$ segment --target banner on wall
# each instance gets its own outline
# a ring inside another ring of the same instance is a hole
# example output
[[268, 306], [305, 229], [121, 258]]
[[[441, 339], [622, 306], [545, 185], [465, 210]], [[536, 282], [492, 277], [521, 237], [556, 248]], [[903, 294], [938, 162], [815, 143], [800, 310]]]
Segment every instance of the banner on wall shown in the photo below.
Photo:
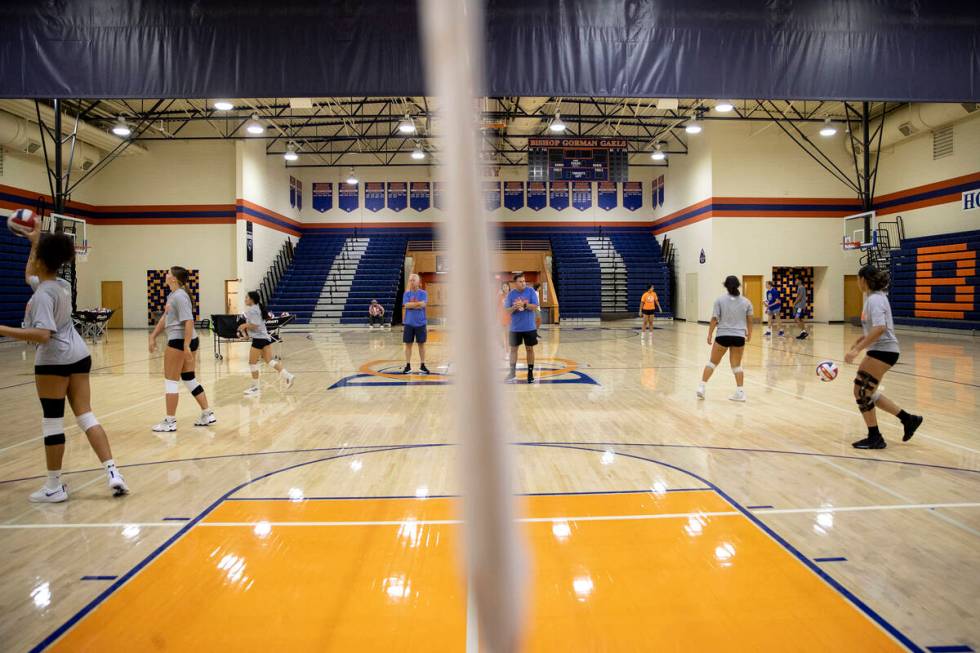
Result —
[[539, 211], [547, 206], [547, 188], [545, 182], [538, 182], [530, 181], [527, 187], [527, 207], [535, 211]]
[[651, 186], [652, 192], [651, 197], [652, 201], [651, 205], [653, 210], [656, 210], [659, 206], [659, 186], [661, 182], [661, 178], [655, 178], [652, 182]]
[[574, 181], [572, 184], [572, 205], [576, 210], [585, 211], [591, 209], [592, 205], [592, 183], [588, 181]]
[[410, 182], [410, 207], [414, 210], [421, 212], [427, 210], [430, 206], [430, 182], [416, 182]]
[[486, 210], [491, 211], [498, 210], [501, 206], [501, 185], [500, 181], [484, 181], [483, 186], [484, 202]]
[[599, 208], [608, 211], [617, 208], [617, 182], [599, 181], [597, 187], [597, 204]]
[[302, 210], [302, 184], [301, 180], [296, 179], [296, 206], [297, 210]]
[[638, 181], [628, 181], [623, 183], [623, 207], [628, 210], [635, 211], [642, 207], [642, 182]]
[[364, 182], [364, 192], [365, 208], [373, 212], [378, 212], [384, 208], [385, 200], [385, 186], [384, 182]]
[[659, 178], [658, 201], [660, 206], [664, 206], [665, 196], [665, 178], [663, 174]]
[[296, 204], [296, 180], [293, 176], [289, 176], [289, 182], [290, 204], [291, 208], [295, 208]]
[[549, 182], [549, 204], [552, 209], [561, 211], [569, 207], [569, 182], [565, 181]]
[[505, 181], [503, 189], [503, 201], [505, 208], [513, 211], [517, 211], [524, 207], [525, 200], [524, 195], [524, 181]]
[[395, 182], [389, 181], [387, 184], [387, 205], [388, 209], [398, 212], [404, 210], [407, 206], [408, 186], [406, 182]]
[[317, 211], [322, 213], [332, 209], [333, 197], [333, 182], [314, 182], [312, 185], [312, 208]]
[[433, 196], [432, 199], [434, 208], [442, 210], [444, 207], [444, 182], [438, 181], [434, 181], [432, 187], [432, 192]]
[[359, 187], [357, 184], [351, 185], [346, 183], [338, 185], [338, 207], [348, 213], [357, 210], [359, 206]]
[[246, 258], [247, 262], [253, 262], [254, 253], [253, 234], [253, 223], [250, 221], [246, 221]]

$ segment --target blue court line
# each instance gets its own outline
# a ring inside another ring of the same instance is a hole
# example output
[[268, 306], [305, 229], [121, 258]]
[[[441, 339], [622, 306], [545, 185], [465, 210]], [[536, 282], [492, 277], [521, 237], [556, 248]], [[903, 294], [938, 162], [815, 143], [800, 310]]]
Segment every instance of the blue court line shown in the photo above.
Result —
[[[439, 385], [449, 385], [451, 376], [445, 375], [445, 380], [434, 380], [400, 381], [395, 380], [362, 382], [357, 379], [367, 379], [386, 378], [371, 374], [357, 374], [342, 378], [327, 388], [329, 390], [350, 387], [414, 386]], [[597, 381], [590, 376], [577, 370], [572, 370], [567, 373], [576, 377], [571, 379], [539, 379], [535, 385], [560, 384], [581, 384], [600, 385]], [[507, 385], [527, 385], [526, 379], [507, 382], [501, 382]]]
[[746, 509], [750, 510], [761, 509], [770, 509], [775, 507], [772, 505], [754, 505], [752, 506], [746, 506]]
[[[459, 494], [441, 494], [422, 497], [414, 495], [351, 496], [313, 496], [294, 499], [290, 497], [229, 497], [226, 501], [292, 501], [296, 502], [309, 501], [392, 499], [427, 499], [460, 498]], [[579, 496], [638, 494], [656, 494], [652, 489], [637, 489], [633, 490], [608, 490], [586, 491], [523, 493], [516, 493], [512, 496], [526, 497], [545, 496]], [[663, 491], [667, 493], [674, 492], [708, 491], [711, 487], [693, 487], [691, 488], [670, 488]]]
[[115, 580], [119, 577], [112, 575], [87, 575], [81, 577], [80, 580], [85, 581], [104, 581]]
[[834, 562], [847, 561], [847, 558], [843, 557], [821, 557], [819, 558], [813, 558], [813, 562]]
[[938, 646], [930, 646], [926, 649], [932, 653], [973, 653], [974, 649], [968, 645], [942, 645]]
[[189, 521], [192, 519], [189, 517], [175, 517], [167, 516], [162, 518], [162, 521]]

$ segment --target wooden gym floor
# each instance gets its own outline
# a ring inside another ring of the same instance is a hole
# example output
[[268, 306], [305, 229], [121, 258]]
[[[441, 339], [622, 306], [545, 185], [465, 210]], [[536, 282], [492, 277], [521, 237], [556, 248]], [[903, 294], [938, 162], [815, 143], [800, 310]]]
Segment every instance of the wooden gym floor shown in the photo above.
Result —
[[[812, 370], [824, 357], [838, 360], [858, 332], [852, 327], [817, 325], [809, 341], [755, 337], [745, 356], [747, 404], [726, 400], [735, 382], [723, 362], [700, 403], [693, 394], [707, 353], [704, 327], [677, 321], [643, 338], [632, 325], [547, 328], [538, 351], [541, 384], [508, 386], [504, 393], [512, 424], [522, 531], [529, 555], [527, 651], [903, 650], [969, 650], [980, 647], [980, 347], [969, 337], [901, 332], [903, 358], [884, 381], [885, 393], [927, 421], [912, 441], [903, 445], [895, 418], [880, 416], [888, 449], [861, 453], [849, 445], [865, 433], [850, 392], [855, 366], [842, 365], [838, 381], [820, 384]], [[478, 638], [458, 565], [457, 452], [450, 438], [447, 378], [452, 374], [442, 333], [435, 329], [428, 355], [432, 376], [401, 376], [400, 332], [340, 329], [288, 334], [280, 351], [297, 384], [285, 392], [264, 372], [262, 397], [247, 399], [247, 345], [233, 344], [218, 362], [204, 337], [198, 373], [220, 420], [213, 428], [194, 428], [195, 403], [182, 391], [176, 434], [153, 434], [149, 428], [163, 416], [161, 359], [147, 353], [145, 332], [117, 331], [94, 349], [93, 400], [133, 494], [119, 500], [109, 496], [97, 461], [70, 418], [65, 469], [72, 500], [62, 505], [32, 505], [26, 499], [44, 478], [39, 406], [33, 388], [31, 355], [20, 345], [0, 347], [0, 650], [140, 650], [476, 651]]]

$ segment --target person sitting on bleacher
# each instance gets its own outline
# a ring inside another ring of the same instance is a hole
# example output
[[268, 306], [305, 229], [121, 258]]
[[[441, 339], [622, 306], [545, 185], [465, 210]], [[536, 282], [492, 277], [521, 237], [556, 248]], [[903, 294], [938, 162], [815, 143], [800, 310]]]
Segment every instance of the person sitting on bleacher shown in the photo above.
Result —
[[372, 299], [368, 310], [369, 320], [369, 328], [374, 328], [376, 324], [380, 329], [384, 324], [384, 317], [385, 309], [376, 299]]

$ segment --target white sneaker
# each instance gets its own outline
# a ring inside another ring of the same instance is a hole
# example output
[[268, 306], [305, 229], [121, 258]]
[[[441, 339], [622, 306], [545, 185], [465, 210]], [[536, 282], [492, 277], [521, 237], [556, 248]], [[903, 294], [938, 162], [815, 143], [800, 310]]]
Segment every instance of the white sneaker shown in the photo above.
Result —
[[165, 418], [164, 420], [157, 424], [152, 427], [153, 432], [175, 432], [177, 429], [177, 424], [176, 420], [169, 420]]
[[256, 386], [253, 386], [244, 391], [244, 396], [249, 397], [255, 397], [260, 396], [261, 392], [260, 388]]
[[746, 402], [746, 397], [745, 393], [743, 389], [739, 388], [736, 392], [729, 397], [729, 400], [739, 402]]
[[705, 386], [702, 382], [698, 387], [696, 391], [696, 395], [698, 399], [702, 399], [702, 401], [705, 397]]
[[29, 495], [29, 501], [35, 503], [57, 503], [66, 501], [68, 497], [67, 485], [62, 484], [58, 489], [52, 490], [45, 486]]
[[129, 493], [129, 489], [121, 474], [117, 469], [113, 468], [107, 472], [107, 479], [109, 488], [112, 490], [114, 496], [121, 496]]
[[286, 389], [291, 388], [294, 382], [294, 378], [295, 378], [293, 374], [288, 372], [283, 374], [283, 379]]
[[217, 419], [212, 410], [207, 410], [202, 412], [198, 419], [194, 423], [195, 426], [208, 426], [212, 424], [216, 423]]

